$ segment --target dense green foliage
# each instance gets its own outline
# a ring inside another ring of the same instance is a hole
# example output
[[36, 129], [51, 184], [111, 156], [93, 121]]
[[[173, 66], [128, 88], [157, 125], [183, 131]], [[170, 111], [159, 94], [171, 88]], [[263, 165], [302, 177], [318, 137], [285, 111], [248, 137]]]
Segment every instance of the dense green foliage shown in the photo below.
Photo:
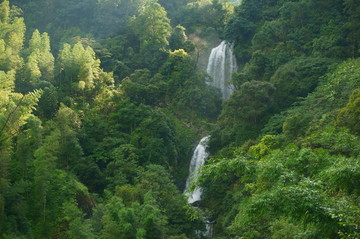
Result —
[[[43, 238], [94, 239], [203, 238], [204, 220], [215, 221], [213, 238], [360, 238], [360, 109], [360, 7], [356, 0], [246, 0], [238, 1], [216, 0], [13, 0], [3, 0], [0, 4], [0, 239]], [[233, 76], [234, 93], [228, 100], [222, 101], [220, 91], [206, 84], [206, 74], [198, 68], [201, 52], [213, 46], [214, 38], [222, 38], [234, 43], [239, 69]], [[192, 150], [198, 139], [211, 133], [210, 149], [211, 155], [196, 183], [203, 187], [204, 195], [199, 208], [188, 204], [183, 192]]]
[[[244, 145], [227, 151], [227, 156], [214, 157], [204, 168], [200, 182], [205, 188], [205, 200], [210, 208], [215, 208], [213, 216], [218, 223], [215, 227], [219, 234], [231, 238], [239, 236], [246, 238], [357, 238], [359, 234], [359, 216], [360, 208], [358, 203], [359, 193], [359, 146], [360, 140], [357, 129], [359, 118], [354, 107], [357, 98], [359, 83], [359, 60], [352, 60], [340, 65], [333, 74], [327, 75], [320, 86], [310, 95], [303, 100], [300, 105], [293, 107], [285, 112], [282, 117], [274, 117], [274, 120], [284, 119], [281, 133], [262, 136], [258, 142]], [[277, 132], [271, 125], [266, 125], [269, 132]], [[347, 103], [346, 97], [352, 95]], [[355, 88], [353, 94], [351, 88]]]
[[[195, 47], [188, 39], [185, 28], [180, 25], [171, 25], [165, 8], [156, 1], [56, 1], [13, 1], [25, 11], [5, 0], [0, 4], [0, 166], [0, 238], [196, 238], [195, 230], [203, 227], [201, 213], [188, 205], [182, 192], [192, 148], [200, 133], [207, 131], [209, 126], [201, 123], [214, 121], [220, 111], [221, 101], [219, 92], [205, 84], [205, 75], [197, 70], [195, 58], [191, 54]], [[174, 16], [176, 8], [193, 9], [185, 1], [174, 5], [166, 5]], [[28, 27], [27, 33], [22, 13]], [[106, 72], [103, 68], [115, 71]]]
[[212, 211], [211, 220], [215, 220], [215, 238], [358, 238], [360, 234], [359, 175], [359, 96], [360, 76], [359, 45], [354, 36], [358, 34], [354, 27], [359, 25], [356, 19], [359, 12], [354, 1], [260, 1], [244, 0], [242, 4], [236, 8], [236, 13], [226, 26], [224, 34], [230, 40], [235, 41], [236, 56], [242, 67], [232, 78], [237, 90], [225, 104], [210, 143], [213, 156], [204, 168], [198, 182], [204, 189], [204, 205]]

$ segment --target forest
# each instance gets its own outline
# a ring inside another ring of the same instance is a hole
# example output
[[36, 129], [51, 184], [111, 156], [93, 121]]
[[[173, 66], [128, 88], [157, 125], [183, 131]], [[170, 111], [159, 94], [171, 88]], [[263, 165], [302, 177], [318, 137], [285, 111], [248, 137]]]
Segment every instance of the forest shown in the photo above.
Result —
[[[201, 239], [205, 238], [226, 239], [358, 239], [360, 235], [360, 0], [43, 0], [0, 0], [0, 239]], [[228, 84], [233, 87], [231, 96], [224, 98], [220, 89], [212, 85], [206, 68], [211, 50], [223, 41], [232, 46], [237, 67]], [[185, 191], [192, 154], [200, 139], [209, 135], [208, 158]], [[201, 200], [191, 204], [183, 192], [202, 188]], [[207, 233], [210, 221], [211, 233]]]

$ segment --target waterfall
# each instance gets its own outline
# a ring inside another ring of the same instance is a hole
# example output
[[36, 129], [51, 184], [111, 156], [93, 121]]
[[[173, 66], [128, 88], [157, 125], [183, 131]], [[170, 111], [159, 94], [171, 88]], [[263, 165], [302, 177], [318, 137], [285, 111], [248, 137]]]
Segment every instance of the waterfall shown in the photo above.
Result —
[[211, 221], [206, 220], [205, 225], [206, 225], [206, 229], [205, 233], [202, 234], [206, 237], [211, 238], [212, 238], [213, 234], [213, 226], [214, 222], [209, 222]]
[[[233, 86], [229, 82], [231, 79], [232, 75], [237, 69], [236, 60], [233, 51], [233, 45], [222, 41], [219, 46], [212, 49], [207, 66], [207, 72], [210, 77], [209, 84], [220, 89], [223, 97], [225, 99], [229, 98], [233, 91]], [[186, 181], [185, 195], [187, 198], [188, 203], [193, 204], [193, 203], [201, 200], [202, 188], [197, 187], [192, 191], [188, 191], [191, 184], [199, 175], [198, 171], [205, 162], [205, 159], [210, 155], [207, 151], [210, 135], [202, 138], [195, 149], [191, 159], [189, 170], [189, 175]], [[214, 221], [210, 221], [204, 216], [204, 222], [206, 229], [205, 231], [197, 231], [198, 235], [209, 238], [212, 238]]]
[[212, 49], [207, 67], [207, 72], [210, 77], [210, 81], [209, 84], [220, 89], [221, 89], [222, 95], [224, 99], [229, 98], [233, 91], [233, 85], [229, 84], [233, 73], [237, 70], [237, 66], [235, 57], [233, 53], [233, 44], [230, 44], [225, 41], [222, 41], [219, 46]]
[[186, 184], [185, 195], [186, 195], [188, 199], [188, 203], [193, 203], [197, 201], [201, 200], [202, 189], [198, 187], [192, 192], [188, 192], [190, 184], [191, 184], [196, 176], [198, 176], [197, 170], [204, 164], [205, 160], [209, 155], [207, 151], [208, 142], [211, 136], [207, 136], [202, 138], [197, 146], [194, 151], [193, 155], [191, 159], [189, 170], [189, 175], [187, 179]]
[[[191, 159], [189, 170], [189, 175], [186, 181], [185, 195], [186, 195], [188, 199], [187, 198], [188, 203], [192, 204], [193, 203], [201, 200], [202, 190], [201, 188], [197, 187], [191, 192], [189, 192], [189, 189], [190, 185], [194, 180], [198, 175], [199, 177], [198, 171], [203, 164], [204, 164], [206, 159], [209, 155], [207, 151], [208, 146], [208, 142], [210, 138], [210, 136], [206, 136], [201, 139], [199, 143], [195, 149]], [[196, 233], [200, 236], [211, 238], [212, 236], [212, 226], [213, 222], [209, 222], [204, 216], [204, 222], [206, 229], [205, 231], [196, 231]]]

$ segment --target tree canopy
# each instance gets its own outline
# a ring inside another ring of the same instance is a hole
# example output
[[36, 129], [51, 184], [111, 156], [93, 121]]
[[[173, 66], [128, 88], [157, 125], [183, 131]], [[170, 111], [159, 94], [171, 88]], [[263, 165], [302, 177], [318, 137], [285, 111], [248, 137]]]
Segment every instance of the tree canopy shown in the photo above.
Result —
[[[0, 239], [58, 238], [71, 239], [166, 239], [204, 239], [212, 231], [212, 238], [222, 239], [239, 238], [269, 239], [286, 238], [359, 238], [360, 154], [360, 6], [356, 0], [241, 0], [61, 0], [0, 0]], [[230, 99], [222, 99], [220, 89], [210, 86], [208, 74], [203, 69], [212, 48], [224, 40], [232, 47], [238, 67], [230, 82], [234, 89]], [[188, 205], [184, 191], [190, 160], [196, 144], [204, 135], [211, 135], [209, 143], [210, 155], [190, 188], [202, 187], [202, 200]]]

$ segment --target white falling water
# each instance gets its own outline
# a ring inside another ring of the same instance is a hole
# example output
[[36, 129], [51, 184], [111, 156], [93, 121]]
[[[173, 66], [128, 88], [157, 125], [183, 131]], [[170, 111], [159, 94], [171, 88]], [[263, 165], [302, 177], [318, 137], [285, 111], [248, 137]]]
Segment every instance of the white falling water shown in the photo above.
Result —
[[193, 203], [197, 201], [201, 200], [202, 189], [198, 187], [193, 191], [189, 193], [189, 186], [198, 175], [197, 171], [199, 170], [201, 166], [205, 163], [205, 159], [210, 155], [207, 151], [208, 143], [210, 136], [205, 136], [207, 137], [202, 138], [200, 142], [195, 149], [190, 164], [189, 171], [189, 175], [187, 179], [186, 184], [185, 195], [186, 195], [188, 199], [188, 203]]
[[206, 228], [206, 230], [203, 234], [205, 237], [212, 238], [213, 234], [213, 226], [214, 222], [209, 222], [211, 221], [206, 220], [205, 224]]
[[220, 89], [222, 93], [223, 98], [226, 99], [230, 97], [233, 91], [233, 85], [229, 84], [233, 73], [237, 71], [237, 66], [235, 57], [233, 53], [233, 44], [230, 44], [225, 41], [222, 41], [219, 46], [212, 49], [207, 67], [207, 72], [211, 79], [210, 80], [209, 84]]

